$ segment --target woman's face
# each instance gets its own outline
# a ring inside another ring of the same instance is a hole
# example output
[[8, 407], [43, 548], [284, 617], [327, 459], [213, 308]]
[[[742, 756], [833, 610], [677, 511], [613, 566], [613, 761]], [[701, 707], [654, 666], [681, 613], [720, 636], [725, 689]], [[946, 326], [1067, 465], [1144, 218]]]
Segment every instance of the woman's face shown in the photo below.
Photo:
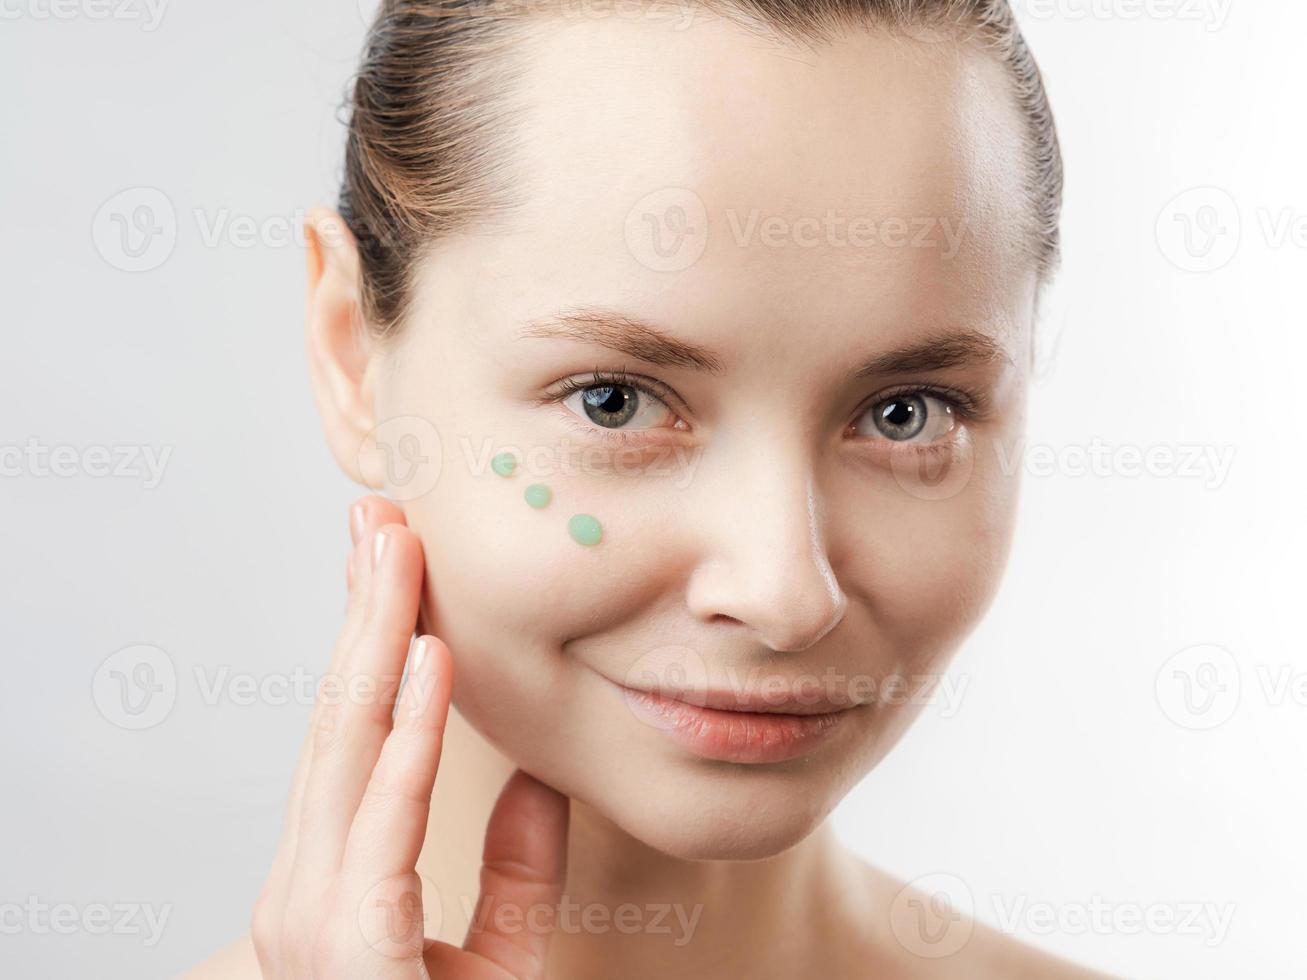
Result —
[[[421, 263], [410, 315], [379, 376], [377, 418], [427, 420], [438, 434], [443, 463], [433, 488], [392, 487], [427, 552], [423, 627], [447, 640], [456, 657], [455, 706], [511, 759], [657, 849], [688, 858], [746, 858], [774, 854], [803, 838], [898, 739], [946, 661], [989, 604], [1007, 556], [1020, 468], [1002, 465], [1023, 421], [1035, 279], [1018, 185], [1025, 167], [1018, 117], [1000, 64], [960, 44], [858, 34], [816, 51], [779, 46], [702, 15], [688, 31], [674, 21], [615, 17], [553, 22], [530, 43], [519, 154], [527, 206], [507, 228], [443, 240]], [[754, 716], [693, 712], [674, 725], [629, 688], [792, 711], [845, 709], [826, 722], [760, 724]], [[570, 517], [591, 514], [603, 527], [599, 544], [581, 544], [568, 533]], [[528, 506], [523, 491], [538, 482], [553, 492], [544, 508]], [[517, 472], [500, 476], [489, 461], [504, 450], [516, 455]]]

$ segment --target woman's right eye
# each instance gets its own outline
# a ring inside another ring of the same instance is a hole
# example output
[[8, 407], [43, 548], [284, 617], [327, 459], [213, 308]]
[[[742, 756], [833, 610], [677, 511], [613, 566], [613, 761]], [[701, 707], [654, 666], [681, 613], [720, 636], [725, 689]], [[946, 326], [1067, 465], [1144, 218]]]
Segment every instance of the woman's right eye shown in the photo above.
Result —
[[675, 413], [657, 397], [632, 385], [604, 383], [579, 387], [561, 401], [571, 411], [604, 429], [638, 429], [673, 426], [677, 420]]

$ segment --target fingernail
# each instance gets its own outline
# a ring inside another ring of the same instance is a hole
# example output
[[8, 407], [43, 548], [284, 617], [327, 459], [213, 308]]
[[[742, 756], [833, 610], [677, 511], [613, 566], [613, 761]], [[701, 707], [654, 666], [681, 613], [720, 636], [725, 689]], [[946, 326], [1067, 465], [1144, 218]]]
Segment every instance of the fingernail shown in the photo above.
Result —
[[378, 531], [375, 536], [373, 545], [372, 556], [372, 568], [374, 569], [380, 564], [388, 537], [387, 533], [383, 531]]
[[432, 690], [432, 673], [431, 640], [427, 637], [423, 636], [416, 639], [410, 654], [410, 661], [400, 701], [407, 706], [407, 717], [414, 720], [422, 714], [431, 700]]
[[366, 514], [366, 510], [362, 502], [356, 502], [351, 507], [349, 513], [349, 530], [353, 544], [357, 544], [362, 534]]
[[425, 637], [420, 637], [416, 640], [412, 656], [412, 661], [410, 670], [413, 675], [417, 675], [424, 673], [423, 669], [430, 653], [430, 641]]

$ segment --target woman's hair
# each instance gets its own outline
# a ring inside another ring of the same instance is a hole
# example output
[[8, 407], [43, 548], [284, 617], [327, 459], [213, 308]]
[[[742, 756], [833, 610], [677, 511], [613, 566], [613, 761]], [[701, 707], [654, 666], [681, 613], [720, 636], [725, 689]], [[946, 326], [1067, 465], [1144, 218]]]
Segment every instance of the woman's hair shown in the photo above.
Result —
[[[360, 294], [363, 314], [374, 334], [383, 339], [400, 329], [412, 288], [412, 273], [423, 252], [442, 237], [514, 211], [526, 182], [513, 169], [516, 108], [511, 95], [525, 65], [515, 56], [523, 49], [524, 31], [547, 16], [591, 17], [631, 8], [630, 0], [384, 0], [370, 31], [352, 93], [340, 211], [358, 241], [361, 259]], [[1006, 67], [1024, 127], [1027, 161], [1020, 178], [1029, 209], [1028, 248], [1045, 283], [1058, 263], [1063, 167], [1056, 130], [1039, 69], [1016, 24], [1008, 0], [638, 0], [649, 11], [707, 11], [783, 39], [814, 46], [862, 26], [937, 38], [969, 39], [992, 51]]]

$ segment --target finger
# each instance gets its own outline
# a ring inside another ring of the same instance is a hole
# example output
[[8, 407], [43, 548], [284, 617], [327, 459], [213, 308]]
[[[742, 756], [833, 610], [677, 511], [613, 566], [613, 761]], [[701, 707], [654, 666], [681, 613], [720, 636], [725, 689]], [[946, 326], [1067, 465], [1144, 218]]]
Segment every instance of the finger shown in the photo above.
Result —
[[313, 893], [339, 869], [349, 828], [386, 738], [392, 730], [392, 709], [414, 630], [423, 572], [422, 551], [416, 536], [402, 525], [387, 524], [363, 542], [371, 560], [360, 587], [367, 590], [366, 608], [357, 634], [342, 655], [338, 683], [329, 702], [324, 705], [314, 738], [313, 752], [302, 802], [299, 839], [293, 874], [296, 889], [302, 884]]
[[[278, 937], [281, 932], [280, 918], [283, 912], [296, 853], [302, 809], [302, 802], [312, 757], [314, 723], [310, 723], [308, 736], [301, 745], [283, 819], [278, 845], [268, 876], [256, 904], [252, 919], [257, 920], [265, 936]], [[349, 558], [351, 587], [357, 577], [352, 570], [359, 542], [365, 540], [381, 525], [403, 520], [403, 514], [392, 502], [371, 494], [358, 499], [351, 505], [348, 519], [349, 533], [353, 545]], [[328, 669], [329, 674], [338, 669], [338, 661], [344, 645], [338, 642]], [[313, 718], [316, 723], [320, 706], [315, 704]], [[270, 954], [279, 957], [279, 952], [273, 949]]]
[[[359, 498], [351, 507], [349, 515], [349, 528], [352, 547], [347, 561], [349, 585], [346, 623], [332, 654], [326, 673], [327, 677], [339, 677], [342, 660], [350, 639], [356, 633], [363, 611], [362, 579], [367, 570], [366, 549], [361, 546], [383, 525], [404, 522], [404, 515], [396, 505], [380, 496], [370, 495]], [[316, 701], [310, 723], [309, 735], [302, 747], [286, 821], [290, 839], [294, 839], [299, 829], [302, 800], [312, 754], [312, 738], [322, 705]], [[352, 620], [348, 615], [351, 611], [354, 615]]]
[[[403, 515], [393, 503], [378, 496], [373, 495], [360, 498], [351, 505], [348, 521], [352, 546], [348, 563], [351, 569], [350, 579], [358, 578], [352, 570], [359, 550], [358, 544], [384, 524], [403, 521]], [[294, 843], [299, 828], [302, 797], [307, 778], [312, 751], [312, 724], [309, 736], [302, 743], [283, 821], [282, 833], [274, 869], [279, 862], [284, 863], [283, 873], [289, 873], [289, 858], [293, 857]], [[329, 674], [337, 671], [342, 645], [338, 643], [328, 667]], [[316, 704], [313, 712], [315, 720], [318, 709]]]
[[367, 590], [365, 586], [371, 563], [366, 541], [380, 528], [389, 524], [405, 524], [404, 514], [394, 503], [382, 497], [373, 495], [361, 498], [350, 511], [350, 532], [353, 545], [347, 564], [347, 588], [345, 621], [328, 670], [333, 673], [339, 673], [344, 653], [357, 636], [366, 608]]
[[396, 711], [394, 728], [384, 743], [349, 832], [341, 873], [346, 882], [364, 892], [378, 882], [413, 874], [426, 834], [432, 793], [439, 766], [452, 688], [453, 664], [448, 647], [435, 637], [423, 636], [415, 643], [409, 673]]
[[[543, 914], [532, 909], [547, 907], [556, 910], [565, 883], [569, 798], [519, 769], [505, 783], [488, 822], [481, 875], [481, 892], [463, 948], [492, 961], [519, 980], [543, 979], [546, 955], [553, 931], [552, 918], [545, 918], [550, 928], [501, 929], [502, 921], [539, 922]], [[514, 916], [497, 916], [496, 909], [503, 904], [515, 909]]]

